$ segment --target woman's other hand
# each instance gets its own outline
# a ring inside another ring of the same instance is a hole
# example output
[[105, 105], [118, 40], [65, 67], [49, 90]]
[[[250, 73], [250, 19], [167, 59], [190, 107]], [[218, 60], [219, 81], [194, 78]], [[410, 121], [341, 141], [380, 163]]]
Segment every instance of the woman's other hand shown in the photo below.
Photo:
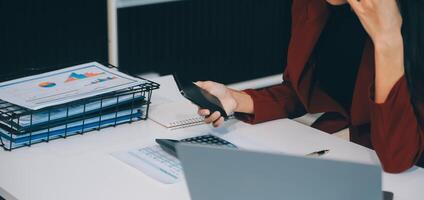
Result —
[[[235, 99], [232, 94], [231, 90], [224, 85], [222, 84], [210, 81], [205, 81], [203, 82], [195, 82], [197, 83], [195, 84], [204, 89], [219, 99], [224, 108], [225, 112], [230, 115], [230, 114], [234, 113], [235, 110], [237, 106], [237, 103]], [[216, 127], [220, 126], [224, 121], [224, 119], [218, 111], [213, 112], [215, 113], [210, 113], [210, 110], [201, 108], [199, 108], [198, 113], [201, 116], [205, 117], [205, 123], [209, 123], [207, 124], [213, 123], [213, 126]]]
[[402, 18], [398, 4], [396, 0], [348, 0], [348, 2], [360, 20], [363, 26], [373, 41], [375, 45], [383, 44], [399, 38], [401, 35]]
[[[235, 112], [253, 113], [253, 102], [250, 96], [240, 91], [233, 90], [229, 88], [222, 84], [210, 81], [200, 81], [195, 84], [204, 89], [219, 99], [224, 108], [225, 112], [229, 115], [233, 114]], [[214, 127], [218, 127], [224, 123], [224, 119], [218, 111], [211, 113], [209, 109], [199, 108], [198, 113], [201, 116], [205, 117], [205, 123], [211, 124], [211, 122]]]
[[398, 5], [397, 0], [347, 0], [357, 15], [365, 29], [371, 38], [373, 42], [375, 50], [375, 72], [375, 103], [384, 103], [395, 83], [404, 75], [404, 48], [401, 30], [403, 20]]

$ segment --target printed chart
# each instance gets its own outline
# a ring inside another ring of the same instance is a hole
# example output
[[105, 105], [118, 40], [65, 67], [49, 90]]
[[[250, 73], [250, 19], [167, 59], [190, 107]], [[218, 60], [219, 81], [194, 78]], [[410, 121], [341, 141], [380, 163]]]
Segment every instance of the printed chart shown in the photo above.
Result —
[[96, 62], [85, 64], [54, 71], [38, 75], [27, 77], [6, 82], [0, 83], [0, 99], [10, 102], [16, 105], [32, 109], [37, 109], [60, 104], [105, 93], [125, 89], [143, 83], [144, 81], [127, 75], [118, 71], [108, 68]]

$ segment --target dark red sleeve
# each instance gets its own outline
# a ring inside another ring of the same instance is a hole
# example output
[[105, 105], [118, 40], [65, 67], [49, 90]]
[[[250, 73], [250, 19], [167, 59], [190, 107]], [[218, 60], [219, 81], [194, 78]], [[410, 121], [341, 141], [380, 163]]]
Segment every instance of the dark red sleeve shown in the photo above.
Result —
[[291, 117], [296, 117], [305, 114], [305, 110], [298, 98], [289, 81], [284, 81], [282, 84], [259, 90], [245, 90], [245, 92], [251, 96], [253, 100], [254, 108], [254, 114], [252, 115], [236, 113], [236, 117], [243, 121], [254, 124], [276, 119]]
[[[371, 138], [373, 146], [380, 160], [384, 170], [390, 173], [399, 173], [408, 169], [416, 163], [420, 156], [424, 148], [424, 133], [420, 122], [417, 117], [412, 104], [410, 100], [410, 96], [406, 78], [402, 77], [393, 87], [385, 102], [381, 104], [374, 103], [374, 86], [371, 86], [370, 98], [371, 116]], [[419, 110], [422, 114], [424, 110]]]

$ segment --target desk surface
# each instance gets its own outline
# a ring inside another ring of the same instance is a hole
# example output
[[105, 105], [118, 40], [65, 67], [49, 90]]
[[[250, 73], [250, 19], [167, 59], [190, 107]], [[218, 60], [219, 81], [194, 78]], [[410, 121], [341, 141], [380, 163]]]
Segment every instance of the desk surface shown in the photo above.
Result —
[[[252, 126], [235, 120], [230, 121], [217, 130], [205, 125], [172, 131], [166, 129], [150, 120], [137, 122], [103, 130], [81, 136], [76, 136], [43, 144], [35, 145], [30, 148], [19, 149], [11, 152], [0, 151], [0, 195], [7, 199], [38, 200], [75, 199], [159, 199], [189, 199], [189, 194], [184, 182], [171, 185], [164, 185], [146, 176], [139, 171], [110, 156], [110, 153], [153, 144], [155, 138], [161, 137], [176, 138], [182, 138], [210, 132], [217, 134], [239, 146], [249, 149], [278, 152], [301, 155], [322, 149], [332, 149], [324, 158], [369, 163], [379, 163], [375, 152], [355, 144], [340, 139], [290, 120], [284, 119]], [[421, 188], [424, 181], [424, 168], [414, 168], [399, 175], [383, 174], [383, 188], [395, 193], [395, 200], [412, 199], [422, 199], [424, 192]], [[153, 94], [159, 103], [172, 99], [182, 100], [175, 90], [176, 86], [166, 78], [162, 78], [158, 80], [162, 85], [162, 89]], [[168, 98], [160, 99], [156, 97], [167, 94]], [[154, 112], [154, 107], [158, 104], [154, 104], [151, 111]]]

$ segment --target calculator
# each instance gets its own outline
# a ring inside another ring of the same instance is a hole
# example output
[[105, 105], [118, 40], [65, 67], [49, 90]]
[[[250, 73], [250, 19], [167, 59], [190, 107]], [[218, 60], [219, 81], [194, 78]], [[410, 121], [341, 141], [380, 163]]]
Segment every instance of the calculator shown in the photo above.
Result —
[[233, 148], [237, 148], [235, 145], [225, 140], [220, 138], [213, 135], [207, 134], [209, 135], [204, 135], [180, 140], [180, 142], [196, 144], [213, 145], [217, 146]]

